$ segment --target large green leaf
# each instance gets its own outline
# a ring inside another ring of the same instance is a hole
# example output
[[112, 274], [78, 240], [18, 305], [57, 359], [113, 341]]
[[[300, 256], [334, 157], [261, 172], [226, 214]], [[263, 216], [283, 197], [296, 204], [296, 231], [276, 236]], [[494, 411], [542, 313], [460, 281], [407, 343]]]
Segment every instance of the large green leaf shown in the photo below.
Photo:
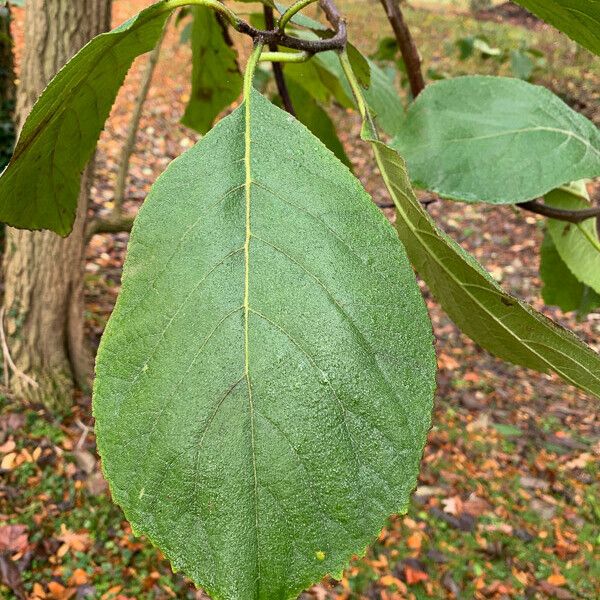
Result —
[[407, 160], [410, 175], [415, 184], [452, 199], [500, 204], [521, 202], [538, 197], [570, 181], [600, 175], [600, 133], [593, 123], [574, 111], [548, 90], [517, 79], [479, 76], [470, 76], [436, 82], [428, 86], [409, 107], [399, 132], [392, 144]]
[[[351, 163], [337, 134], [334, 124], [325, 110], [316, 102], [314, 98], [300, 86], [292, 81], [288, 81], [287, 85], [291, 100], [295, 110], [296, 118], [302, 123], [318, 138], [347, 166], [351, 169]], [[281, 102], [278, 97], [277, 105], [281, 107]]]
[[[554, 219], [548, 219], [548, 229], [558, 252], [565, 263], [578, 280], [600, 293], [600, 241], [596, 225], [596, 219], [589, 219], [579, 224], [574, 224]], [[580, 182], [575, 187], [563, 188], [554, 190], [545, 196], [545, 203], [557, 208], [572, 210], [578, 210], [590, 208], [586, 189], [584, 184]]]
[[101, 131], [122, 82], [135, 57], [152, 49], [158, 40], [170, 9], [169, 5], [163, 2], [151, 6], [113, 31], [96, 37], [68, 62], [51, 82], [37, 101], [23, 127], [11, 162], [0, 178], [0, 221], [16, 227], [31, 229], [49, 229], [65, 236], [71, 231], [75, 216], [81, 172], [92, 154]]
[[214, 11], [207, 7], [198, 6], [193, 8], [193, 21], [191, 33], [191, 40], [193, 63], [191, 96], [182, 120], [183, 124], [190, 127], [203, 134], [211, 128], [216, 117], [241, 95], [243, 80], [238, 67], [236, 53], [225, 37], [226, 33], [219, 22]]
[[597, 55], [600, 55], [600, 2], [596, 0], [514, 0], [519, 4], [562, 31]]
[[600, 357], [570, 332], [560, 327], [527, 304], [504, 292], [478, 262], [447, 235], [440, 231], [414, 196], [403, 160], [395, 150], [378, 141], [370, 140], [374, 148], [377, 162], [397, 210], [397, 230], [414, 267], [423, 278], [434, 296], [461, 330], [484, 348], [501, 358], [543, 372], [554, 371], [567, 381], [595, 395], [600, 397]]
[[121, 292], [98, 353], [94, 403], [99, 450], [112, 492], [137, 531], [148, 535], [172, 561], [215, 599], [291, 599], [326, 573], [338, 575], [352, 553], [362, 553], [390, 513], [406, 510], [430, 422], [435, 366], [430, 325], [413, 274], [396, 234], [349, 171], [302, 125], [253, 91], [249, 101], [220, 122], [191, 150], [173, 162], [155, 184], [133, 227]]
[[540, 254], [540, 276], [543, 282], [542, 297], [546, 304], [559, 306], [564, 312], [577, 311], [579, 317], [583, 317], [596, 308], [600, 306], [600, 295], [586, 285], [577, 280], [562, 259], [556, 248], [551, 235], [546, 231]]

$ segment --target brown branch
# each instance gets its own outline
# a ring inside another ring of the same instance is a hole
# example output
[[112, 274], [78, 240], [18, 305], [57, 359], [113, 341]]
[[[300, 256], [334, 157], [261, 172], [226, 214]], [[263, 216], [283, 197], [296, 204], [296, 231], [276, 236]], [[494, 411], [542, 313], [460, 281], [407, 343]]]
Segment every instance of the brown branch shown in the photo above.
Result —
[[141, 87], [138, 95], [136, 99], [130, 123], [128, 129], [127, 136], [122, 148], [120, 157], [114, 196], [113, 217], [118, 216], [121, 211], [125, 195], [125, 191], [127, 178], [129, 172], [130, 160], [134, 150], [144, 104], [147, 98], [151, 85], [152, 80], [159, 58], [162, 44], [168, 22], [164, 28], [162, 34], [153, 50], [150, 53], [144, 74], [143, 74]]
[[[282, 64], [278, 62], [272, 62], [273, 71], [279, 95], [286, 111], [295, 117], [295, 112], [288, 88], [285, 81]], [[275, 30], [275, 24], [273, 10], [271, 7], [265, 4], [263, 8], [266, 28], [269, 30]], [[274, 42], [269, 42], [269, 49], [272, 51], [278, 51], [278, 45]]]
[[399, 0], [380, 0], [385, 10], [388, 19], [392, 27], [405, 65], [413, 98], [416, 98], [425, 87], [425, 83], [421, 67], [421, 59], [415, 41], [405, 20], [399, 4]]
[[159, 58], [161, 48], [168, 24], [167, 20], [163, 29], [161, 36], [149, 56], [142, 78], [141, 87], [135, 102], [131, 119], [129, 124], [126, 138], [121, 150], [113, 201], [113, 206], [110, 216], [106, 218], [96, 217], [87, 222], [85, 234], [88, 242], [95, 234], [126, 232], [130, 231], [133, 224], [134, 217], [124, 214], [123, 209], [127, 179], [129, 172], [131, 157], [134, 151], [144, 105], [150, 89], [152, 80]]
[[538, 200], [531, 200], [531, 201], [515, 204], [521, 209], [550, 218], [577, 224], [594, 217], [600, 217], [600, 207], [595, 207], [587, 209], [575, 210], [562, 209], [553, 207], [542, 203]]
[[122, 214], [117, 215], [112, 215], [106, 218], [97, 217], [89, 221], [86, 227], [86, 241], [89, 241], [95, 234], [110, 233], [130, 232], [132, 228], [135, 217], [130, 215]]

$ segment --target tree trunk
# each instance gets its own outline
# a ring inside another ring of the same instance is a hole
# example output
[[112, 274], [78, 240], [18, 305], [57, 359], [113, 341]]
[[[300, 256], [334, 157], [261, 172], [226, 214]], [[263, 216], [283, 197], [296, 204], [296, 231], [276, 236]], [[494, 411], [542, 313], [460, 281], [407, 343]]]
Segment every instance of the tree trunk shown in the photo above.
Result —
[[[91, 375], [91, 356], [85, 343], [83, 320], [84, 230], [93, 165], [89, 164], [83, 175], [76, 220], [71, 234], [66, 240], [49, 231], [37, 232], [8, 228], [4, 262], [5, 292], [3, 306], [5, 349], [11, 355], [4, 357], [5, 370], [9, 364], [8, 375], [10, 388], [17, 397], [40, 402], [53, 409], [70, 407], [73, 385], [88, 386]], [[25, 48], [20, 71], [20, 83], [17, 94], [16, 120], [20, 129], [36, 99], [59, 68], [91, 38], [109, 28], [111, 0], [27, 0], [25, 23]]]
[[0, 171], [5, 167], [11, 154], [14, 141], [14, 105], [16, 94], [14, 66], [13, 45], [10, 26], [11, 18], [10, 4], [0, 1]]

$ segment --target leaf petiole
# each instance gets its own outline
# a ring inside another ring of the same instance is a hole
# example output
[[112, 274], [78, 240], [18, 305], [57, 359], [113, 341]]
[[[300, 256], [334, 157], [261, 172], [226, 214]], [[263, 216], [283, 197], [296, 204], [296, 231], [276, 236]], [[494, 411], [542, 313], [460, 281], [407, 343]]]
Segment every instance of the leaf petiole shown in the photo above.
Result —
[[284, 31], [286, 26], [293, 17], [299, 12], [312, 3], [316, 2], [318, 0], [299, 0], [288, 8], [282, 15], [279, 20], [278, 25], [278, 30], [282, 32]]
[[305, 51], [301, 52], [289, 52], [267, 51], [261, 54], [258, 61], [265, 62], [294, 63], [300, 63], [305, 62], [313, 56], [311, 53]]

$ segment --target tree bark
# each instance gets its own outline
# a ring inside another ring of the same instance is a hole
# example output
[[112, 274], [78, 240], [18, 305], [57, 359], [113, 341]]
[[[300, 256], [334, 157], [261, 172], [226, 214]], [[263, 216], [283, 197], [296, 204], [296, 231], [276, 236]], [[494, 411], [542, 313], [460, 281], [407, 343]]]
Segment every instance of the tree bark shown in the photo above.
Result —
[[[37, 232], [8, 228], [4, 262], [5, 293], [3, 303], [3, 325], [8, 352], [16, 368], [9, 368], [8, 379], [11, 390], [17, 397], [43, 403], [50, 409], [64, 409], [72, 403], [71, 392], [75, 384], [86, 387], [91, 379], [91, 357], [84, 339], [83, 283], [85, 242], [84, 233], [93, 164], [93, 159], [83, 174], [76, 220], [71, 234], [66, 240], [49, 231]], [[91, 38], [110, 27], [111, 0], [28, 0], [26, 5], [25, 30], [25, 48], [22, 61], [17, 99], [16, 120], [20, 128], [38, 96], [58, 70]], [[35, 380], [36, 386], [22, 373]]]

